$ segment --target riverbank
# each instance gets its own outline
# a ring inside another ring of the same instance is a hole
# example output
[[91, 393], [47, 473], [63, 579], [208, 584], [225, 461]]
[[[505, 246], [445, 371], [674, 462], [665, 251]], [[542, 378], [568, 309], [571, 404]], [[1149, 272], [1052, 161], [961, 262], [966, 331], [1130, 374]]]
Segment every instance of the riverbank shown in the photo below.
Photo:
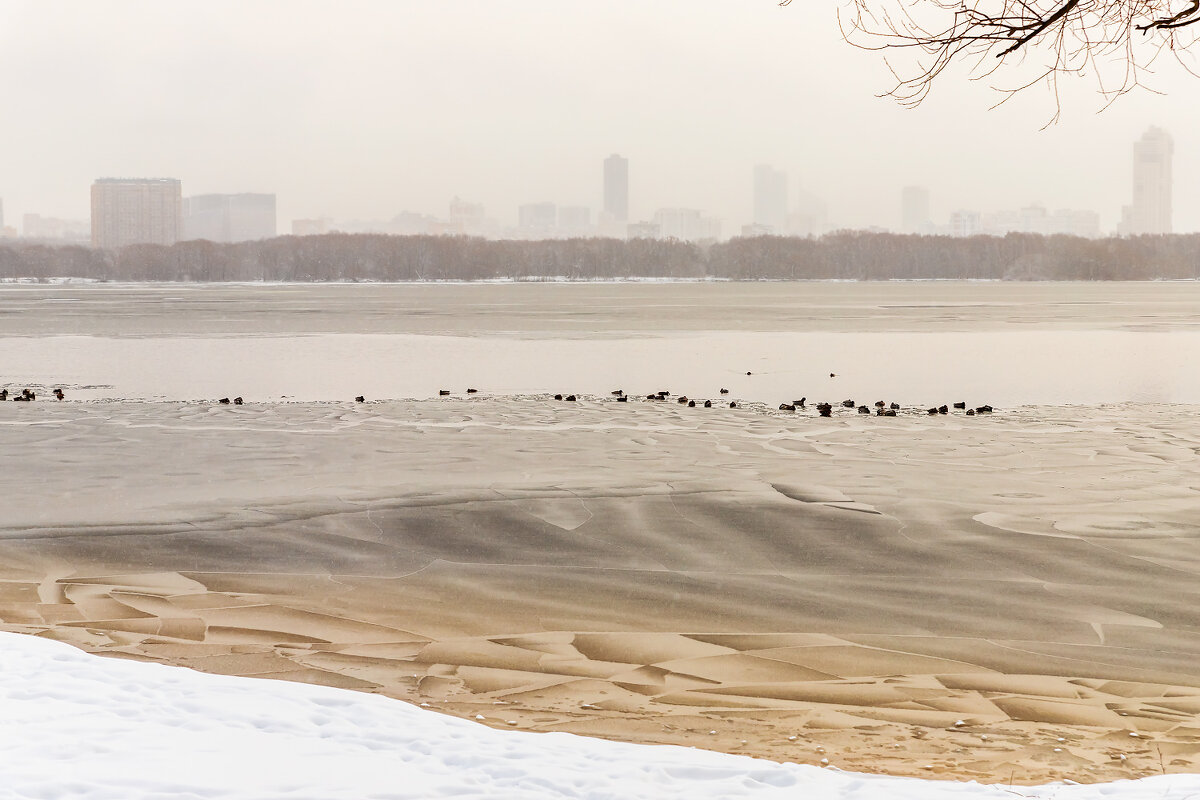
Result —
[[1068, 778], [1082, 782], [1197, 769], [1200, 751], [1195, 522], [1200, 491], [1179, 478], [1195, 470], [1200, 430], [1193, 406], [1031, 407], [982, 417], [820, 417], [602, 400], [559, 404], [540, 397], [346, 404], [46, 403], [0, 405], [2, 445], [21, 465], [0, 474], [7, 509], [0, 531], [0, 618], [3, 628], [67, 641], [92, 652], [180, 664], [205, 671], [322, 683], [385, 694], [505, 728], [569, 731], [628, 741], [680, 744], [862, 771], [1023, 783]]

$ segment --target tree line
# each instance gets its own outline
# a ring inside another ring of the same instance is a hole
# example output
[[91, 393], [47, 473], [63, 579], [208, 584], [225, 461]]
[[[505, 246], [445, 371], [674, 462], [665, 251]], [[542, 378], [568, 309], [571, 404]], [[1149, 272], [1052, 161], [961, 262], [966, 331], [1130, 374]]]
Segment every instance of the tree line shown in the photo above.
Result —
[[118, 281], [300, 281], [386, 281], [596, 279], [863, 280], [958, 279], [1017, 280], [1145, 280], [1200, 278], [1200, 234], [1088, 239], [1063, 235], [1011, 234], [1003, 236], [946, 237], [846, 231], [815, 238], [760, 236], [704, 245], [672, 240], [586, 238], [538, 241], [491, 240], [461, 236], [403, 236], [337, 233], [229, 244], [187, 240], [171, 246], [137, 245], [111, 250], [12, 241], [0, 247], [0, 280], [67, 278]]

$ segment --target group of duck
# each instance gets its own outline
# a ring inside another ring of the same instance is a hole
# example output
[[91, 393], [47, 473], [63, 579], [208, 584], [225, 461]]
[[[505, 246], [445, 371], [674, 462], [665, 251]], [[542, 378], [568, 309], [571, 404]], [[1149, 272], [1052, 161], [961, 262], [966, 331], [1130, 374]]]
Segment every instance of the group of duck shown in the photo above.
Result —
[[[901, 409], [900, 405], [894, 402], [888, 404], [881, 400], [874, 403], [874, 412], [877, 416], [888, 417], [895, 417]], [[969, 409], [964, 401], [953, 403], [953, 409], [964, 410], [966, 415], [970, 416], [991, 413], [995, 410], [991, 405], [985, 405]], [[857, 413], [863, 415], [868, 415], [872, 413], [872, 409], [865, 405], [858, 404], [852, 399], [848, 399], [841, 402], [841, 407], [849, 409], [856, 409]], [[784, 403], [779, 406], [780, 411], [793, 411], [805, 409], [806, 397], [791, 403]], [[950, 413], [950, 407], [946, 405], [924, 409], [928, 416], [944, 415]], [[833, 407], [831, 403], [819, 403], [816, 407], [821, 417], [832, 417]]]
[[[14, 392], [11, 397], [14, 402], [28, 402], [36, 400], [36, 393], [26, 387], [18, 394]], [[0, 401], [8, 401], [10, 394], [6, 387], [0, 390]], [[52, 393], [59, 400], [63, 400], [65, 396], [61, 388], [55, 388]]]
[[[881, 400], [874, 403], [874, 414], [881, 417], [896, 417], [901, 410], [901, 406], [895, 402], [887, 403]], [[952, 403], [953, 409], [965, 411], [965, 415], [970, 416], [993, 413], [994, 409], [991, 405], [983, 405], [969, 409], [964, 401]], [[676, 403], [690, 407], [712, 408], [714, 404], [711, 399], [698, 400], [681, 395], [674, 398]], [[799, 399], [783, 403], [778, 406], [779, 411], [800, 411], [808, 408], [806, 396]], [[841, 407], [856, 410], [858, 414], [868, 415], [873, 412], [869, 406], [857, 404], [852, 398], [840, 402]], [[645, 395], [645, 401], [664, 402], [673, 397], [670, 391], [662, 390], [657, 392]], [[833, 404], [822, 402], [815, 405], [820, 417], [831, 417], [834, 409]], [[949, 413], [951, 406], [943, 405], [925, 409], [925, 413], [930, 416], [945, 415]], [[630, 397], [621, 388], [610, 392], [617, 402], [629, 402]], [[557, 401], [577, 402], [579, 398], [576, 394], [554, 394], [553, 399]], [[450, 396], [452, 391], [445, 389], [441, 389], [438, 396]], [[730, 400], [727, 404], [729, 408], [738, 408], [738, 402]], [[722, 395], [729, 395], [729, 388], [721, 388], [718, 392]], [[478, 389], [468, 389], [467, 394], [476, 394]], [[724, 405], [726, 401], [722, 399], [720, 403]]]
[[[231, 404], [236, 405], [244, 405], [244, 400], [240, 395], [231, 399], [227, 397], [222, 398], [218, 400], [218, 404], [227, 405]], [[360, 395], [354, 398], [357, 403], [362, 403], [366, 402], [364, 396]]]
[[[888, 404], [881, 400], [874, 403], [874, 414], [883, 417], [895, 417], [902, 407], [894, 402]], [[970, 416], [993, 413], [994, 409], [989, 405], [968, 408], [965, 402], [952, 403], [953, 409], [965, 411], [965, 415]], [[713, 401], [708, 399], [698, 400], [682, 395], [674, 398], [676, 403], [690, 407], [713, 408]], [[777, 410], [784, 411], [806, 410], [807, 397], [802, 397], [789, 403], [781, 403]], [[840, 402], [841, 408], [856, 409], [858, 414], [868, 415], [873, 412], [868, 406], [857, 404], [852, 398]], [[19, 394], [13, 393], [12, 400], [16, 402], [27, 402], [36, 400], [36, 393], [25, 387]], [[645, 396], [646, 401], [665, 402], [673, 396], [670, 391], [662, 390]], [[950, 406], [942, 405], [925, 409], [925, 413], [930, 416], [950, 414]], [[820, 416], [831, 417], [834, 409], [833, 404], [822, 402], [815, 406]], [[222, 397], [217, 402], [222, 405], [244, 405], [242, 396], [232, 398]], [[574, 394], [554, 394], [553, 399], [557, 401], [576, 402], [579, 398]], [[629, 396], [620, 388], [610, 393], [620, 403], [629, 402]], [[7, 401], [10, 396], [8, 389], [3, 387], [0, 391], [0, 401]], [[57, 400], [63, 400], [65, 396], [62, 389], [54, 388], [53, 394]], [[452, 391], [441, 388], [438, 396], [450, 396]], [[354, 398], [357, 403], [365, 403], [365, 396], [359, 395]], [[728, 402], [728, 408], [738, 408], [737, 402], [732, 400]], [[725, 395], [729, 394], [728, 388], [721, 388], [718, 393]], [[478, 389], [468, 388], [466, 394], [476, 394]]]

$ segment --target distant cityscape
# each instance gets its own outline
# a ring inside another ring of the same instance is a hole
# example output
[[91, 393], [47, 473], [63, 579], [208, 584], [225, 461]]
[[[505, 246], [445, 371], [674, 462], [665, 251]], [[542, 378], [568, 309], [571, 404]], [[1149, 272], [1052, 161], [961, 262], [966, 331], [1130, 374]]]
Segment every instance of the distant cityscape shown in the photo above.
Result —
[[[725, 231], [722, 220], [695, 208], [659, 208], [647, 219], [630, 219], [630, 162], [617, 153], [602, 160], [603, 208], [594, 216], [591, 208], [545, 201], [518, 205], [515, 226], [505, 226], [488, 216], [484, 205], [454, 196], [445, 218], [405, 211], [384, 222], [340, 222], [327, 218], [295, 219], [289, 230], [294, 237], [335, 232], [465, 236], [525, 240], [584, 238], [659, 239], [699, 243], [720, 241], [733, 237], [777, 236], [816, 237], [838, 230], [819, 197], [800, 191], [791, 197], [788, 174], [767, 164], [755, 165], [752, 172], [752, 222]], [[170, 245], [182, 241], [204, 240], [220, 243], [255, 241], [277, 237], [276, 195], [267, 193], [202, 194], [185, 197], [178, 178], [98, 178], [91, 187], [91, 220], [62, 219], [31, 213], [24, 214], [20, 230], [5, 224], [0, 200], [0, 231], [3, 237], [87, 245], [108, 250], [138, 244]], [[1096, 238], [1113, 233], [1102, 231], [1096, 210], [1048, 209], [1038, 204], [990, 212], [956, 209], [941, 223], [931, 218], [931, 191], [922, 185], [903, 186], [899, 195], [900, 233], [957, 237], [1025, 233]], [[1131, 203], [1121, 209], [1116, 236], [1172, 233], [1172, 176], [1173, 140], [1167, 132], [1153, 126], [1133, 145]], [[870, 232], [887, 232], [886, 228], [870, 227]]]

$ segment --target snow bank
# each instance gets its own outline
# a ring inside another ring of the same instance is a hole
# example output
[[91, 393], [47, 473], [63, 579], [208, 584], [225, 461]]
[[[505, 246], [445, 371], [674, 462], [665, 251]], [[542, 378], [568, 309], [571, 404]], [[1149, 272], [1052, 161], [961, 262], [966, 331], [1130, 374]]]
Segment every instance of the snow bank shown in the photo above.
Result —
[[203, 674], [179, 668], [94, 657], [63, 644], [15, 634], [0, 634], [0, 798], [246, 798], [348, 798], [604, 798], [839, 798], [845, 800], [1039, 797], [1059, 800], [1185, 798], [1200, 794], [1200, 776], [1169, 776], [1095, 786], [997, 787], [869, 776], [674, 747], [615, 743], [569, 735], [498, 731], [382, 697], [323, 687]]

